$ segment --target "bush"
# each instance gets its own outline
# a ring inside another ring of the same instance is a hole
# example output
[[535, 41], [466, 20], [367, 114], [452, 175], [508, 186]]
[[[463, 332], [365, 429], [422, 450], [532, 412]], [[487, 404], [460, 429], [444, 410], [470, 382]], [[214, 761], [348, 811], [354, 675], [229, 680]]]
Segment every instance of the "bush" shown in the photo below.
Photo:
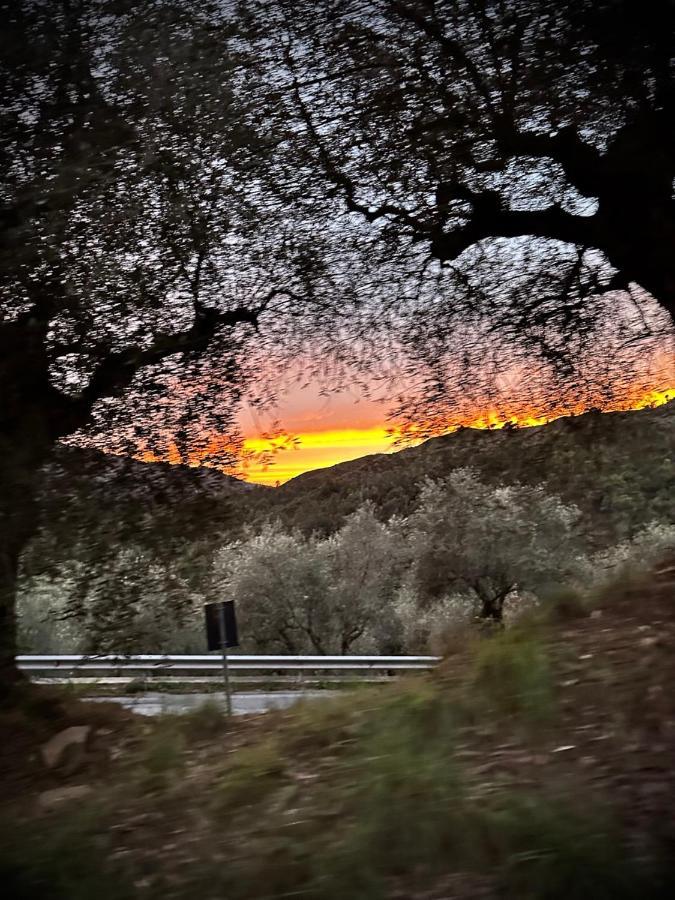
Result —
[[178, 716], [182, 731], [189, 740], [205, 741], [220, 735], [228, 729], [230, 723], [228, 717], [217, 701], [210, 698], [193, 710]]
[[546, 721], [551, 717], [554, 709], [553, 680], [547, 652], [543, 642], [531, 630], [516, 627], [492, 636], [478, 644], [469, 685], [477, 703], [486, 707], [488, 712], [500, 715], [521, 715], [526, 721], [535, 722]]
[[588, 563], [584, 573], [591, 592], [596, 596], [604, 594], [613, 586], [628, 586], [632, 583], [637, 585], [653, 566], [675, 549], [675, 524], [652, 522], [638, 533], [630, 540], [596, 554]]
[[286, 764], [275, 741], [266, 741], [255, 746], [242, 748], [228, 758], [228, 769], [215, 787], [213, 808], [217, 815], [230, 815], [235, 807], [247, 806], [258, 802], [271, 791], [274, 785], [280, 782], [283, 776]]

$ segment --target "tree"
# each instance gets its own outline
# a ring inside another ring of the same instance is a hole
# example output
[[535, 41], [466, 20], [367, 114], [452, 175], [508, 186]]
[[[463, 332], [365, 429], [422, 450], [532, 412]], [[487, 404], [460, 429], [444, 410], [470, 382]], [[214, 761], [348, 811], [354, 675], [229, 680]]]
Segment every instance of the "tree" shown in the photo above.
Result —
[[[22, 1], [2, 4], [1, 130], [0, 155], [4, 173], [0, 217], [0, 681], [5, 686], [17, 676], [14, 665], [16, 577], [21, 554], [37, 525], [36, 497], [42, 468], [59, 440], [87, 431], [100, 434], [107, 449], [164, 454], [168, 444], [183, 458], [198, 444], [205, 459], [213, 430], [232, 435], [216, 449], [220, 465], [230, 463], [237, 448], [232, 412], [244, 386], [252, 382], [267, 348], [283, 334], [304, 334], [330, 307], [320, 289], [328, 255], [318, 253], [319, 239], [307, 243], [297, 223], [292, 244], [284, 237], [293, 213], [271, 199], [262, 205], [259, 177], [266, 158], [265, 139], [236, 87], [239, 76], [236, 29], [219, 3], [156, 2]], [[259, 322], [265, 318], [271, 325], [261, 337]], [[306, 290], [307, 272], [313, 272], [312, 291]]]
[[421, 598], [436, 598], [449, 593], [470, 593], [480, 602], [482, 618], [501, 621], [505, 601], [517, 591], [535, 591], [543, 585], [565, 580], [578, 567], [580, 556], [575, 527], [579, 513], [577, 509], [546, 493], [542, 488], [516, 485], [493, 487], [481, 482], [472, 469], [456, 469], [447, 478], [436, 481], [428, 479], [421, 490], [419, 507], [409, 520], [413, 564], [412, 573]]
[[386, 524], [377, 520], [372, 504], [364, 504], [330, 537], [323, 539], [316, 535], [305, 537], [297, 531], [286, 531], [279, 522], [268, 524], [258, 533], [222, 548], [216, 556], [215, 581], [219, 593], [236, 600], [240, 612], [241, 630], [258, 649], [264, 651], [280, 650], [291, 653], [347, 654], [358, 644], [382, 649], [397, 640], [397, 626], [391, 602], [407, 558], [400, 523], [395, 519]]
[[396, 640], [396, 628], [392, 614], [392, 599], [406, 561], [406, 555], [401, 523], [394, 518], [385, 524], [377, 519], [373, 504], [367, 502], [346, 519], [341, 528], [326, 541], [330, 571], [330, 586], [329, 601], [332, 615], [336, 621], [338, 652], [346, 655], [356, 642], [369, 637], [379, 650]]
[[311, 539], [305, 540], [297, 533], [288, 533], [278, 523], [265, 526], [259, 534], [223, 548], [215, 558], [215, 582], [221, 594], [236, 601], [240, 616], [242, 634], [246, 634], [258, 649], [294, 653], [310, 652], [324, 655], [331, 652], [335, 631], [330, 599], [330, 579], [324, 543]]
[[[671, 2], [655, 11], [633, 0], [574, 0], [570, 3], [463, 0], [287, 0], [242, 4], [140, 0], [3, 0], [0, 74], [0, 158], [4, 173], [0, 205], [0, 682], [14, 678], [16, 576], [22, 552], [35, 530], [39, 472], [59, 440], [98, 437], [108, 449], [190, 459], [191, 447], [224, 466], [237, 450], [232, 411], [245, 386], [260, 382], [273, 363], [311, 345], [338, 348], [366, 372], [406, 340], [439, 382], [448, 337], [462, 337], [453, 365], [481, 331], [487, 316], [508, 359], [514, 342], [523, 337], [550, 359], [570, 358], [570, 332], [593, 341], [610, 314], [631, 308], [629, 328], [642, 327], [645, 290], [673, 315], [673, 115]], [[215, 430], [233, 437], [214, 446], [208, 436]], [[510, 270], [525, 262], [523, 278]]]
[[[438, 321], [439, 341], [470, 311], [477, 311], [555, 356], [566, 354], [559, 335], [592, 330], [600, 313], [604, 322], [640, 301], [637, 286], [652, 295], [675, 318], [675, 270], [671, 251], [675, 234], [675, 100], [672, 47], [675, 42], [675, 11], [670, 0], [655, 7], [633, 0], [573, 0], [569, 3], [468, 0], [282, 0], [247, 8], [257, 36], [258, 65], [273, 78], [274, 90], [266, 109], [271, 120], [291, 135], [284, 143], [289, 185], [311, 197], [331, 196], [343, 209], [342, 227], [362, 239], [381, 265], [382, 281], [397, 280], [409, 302], [416, 303], [419, 317]], [[486, 274], [505, 257], [507, 271], [490, 287]], [[614, 289], [599, 310], [596, 294]]]

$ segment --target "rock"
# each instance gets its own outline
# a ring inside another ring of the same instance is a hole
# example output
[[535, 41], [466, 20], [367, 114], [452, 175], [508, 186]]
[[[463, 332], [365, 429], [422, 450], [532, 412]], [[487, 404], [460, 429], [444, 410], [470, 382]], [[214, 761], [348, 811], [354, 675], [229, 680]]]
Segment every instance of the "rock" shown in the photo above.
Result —
[[83, 799], [93, 793], [93, 788], [85, 784], [58, 788], [45, 791], [40, 794], [38, 798], [39, 805], [46, 811], [51, 811], [65, 803]]
[[87, 743], [91, 730], [91, 726], [86, 725], [82, 726], [72, 726], [63, 730], [55, 735], [41, 747], [41, 756], [46, 766], [50, 769], [62, 769], [67, 774], [72, 774], [81, 764], [84, 758]]

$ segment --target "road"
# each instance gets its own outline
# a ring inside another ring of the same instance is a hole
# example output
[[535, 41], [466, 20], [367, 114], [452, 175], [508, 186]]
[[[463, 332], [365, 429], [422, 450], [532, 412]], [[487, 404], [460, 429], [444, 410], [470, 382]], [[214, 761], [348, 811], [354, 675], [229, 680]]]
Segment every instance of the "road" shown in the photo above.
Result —
[[[203, 693], [175, 694], [150, 692], [137, 695], [109, 697], [91, 697], [86, 699], [98, 702], [117, 702], [139, 714], [152, 716], [164, 713], [182, 713], [192, 711], [207, 702], [216, 703], [225, 709], [225, 693]], [[313, 700], [324, 699], [337, 695], [335, 691], [322, 690], [314, 691], [237, 692], [232, 695], [233, 713], [239, 715], [262, 713], [274, 709], [285, 709], [302, 700]]]

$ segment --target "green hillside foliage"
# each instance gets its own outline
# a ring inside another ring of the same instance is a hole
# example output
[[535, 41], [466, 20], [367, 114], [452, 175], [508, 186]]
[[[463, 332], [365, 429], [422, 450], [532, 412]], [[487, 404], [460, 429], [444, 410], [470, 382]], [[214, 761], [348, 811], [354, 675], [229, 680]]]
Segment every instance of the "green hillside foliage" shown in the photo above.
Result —
[[254, 498], [255, 517], [278, 516], [283, 522], [306, 533], [334, 531], [344, 517], [370, 499], [385, 517], [411, 513], [424, 476], [441, 477], [456, 468], [472, 466], [490, 483], [540, 484], [548, 491], [579, 507], [582, 512], [580, 527], [597, 548], [632, 536], [651, 520], [675, 522], [675, 401], [657, 408], [621, 413], [589, 412], [583, 415], [559, 419], [545, 426], [519, 429], [483, 430], [463, 429], [391, 455], [375, 455], [298, 476], [277, 490]]
[[441, 651], [456, 624], [478, 618], [509, 621], [517, 612], [567, 592], [567, 605], [581, 606], [606, 578], [645, 564], [675, 542], [675, 403], [661, 408], [629, 413], [590, 413], [537, 428], [495, 431], [463, 430], [390, 455], [369, 457], [302, 475], [277, 490], [248, 485], [212, 470], [142, 463], [67, 448], [47, 472], [43, 490], [43, 528], [24, 558], [19, 605], [22, 649], [27, 652], [201, 652], [204, 648], [201, 605], [219, 596], [237, 600], [245, 650], [252, 652], [328, 653]]

